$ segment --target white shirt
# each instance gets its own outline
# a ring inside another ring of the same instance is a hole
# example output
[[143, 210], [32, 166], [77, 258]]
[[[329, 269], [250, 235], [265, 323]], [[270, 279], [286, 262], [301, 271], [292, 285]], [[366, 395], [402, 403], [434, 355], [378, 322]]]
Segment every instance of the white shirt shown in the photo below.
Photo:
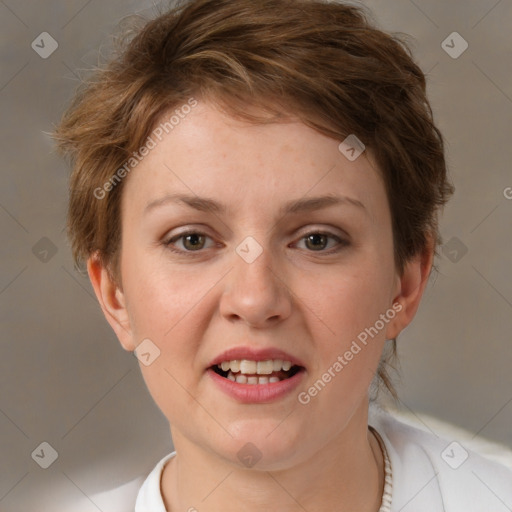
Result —
[[[401, 422], [386, 412], [370, 408], [369, 424], [379, 433], [389, 458], [392, 481], [392, 491], [390, 512], [512, 512], [512, 469], [486, 459], [458, 443], [445, 440]], [[134, 512], [166, 512], [161, 493], [160, 481], [165, 463], [177, 453], [173, 452], [161, 459], [146, 479], [139, 491]]]

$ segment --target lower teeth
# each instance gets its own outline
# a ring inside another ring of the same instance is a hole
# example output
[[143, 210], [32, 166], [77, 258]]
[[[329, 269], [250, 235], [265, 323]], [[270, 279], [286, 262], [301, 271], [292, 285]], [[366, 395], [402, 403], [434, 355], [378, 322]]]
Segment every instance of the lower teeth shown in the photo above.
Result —
[[241, 373], [233, 374], [230, 370], [226, 378], [232, 381], [242, 384], [247, 384], [251, 385], [260, 384], [265, 384], [277, 382], [284, 380], [276, 376], [247, 376]]

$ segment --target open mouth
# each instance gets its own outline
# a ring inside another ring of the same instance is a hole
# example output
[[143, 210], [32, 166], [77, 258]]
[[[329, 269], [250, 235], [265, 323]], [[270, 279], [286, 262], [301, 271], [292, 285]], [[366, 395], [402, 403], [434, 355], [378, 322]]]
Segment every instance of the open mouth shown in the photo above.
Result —
[[300, 366], [292, 364], [290, 361], [278, 360], [255, 361], [251, 360], [233, 360], [223, 362], [210, 367], [213, 371], [222, 377], [234, 382], [241, 384], [255, 385], [260, 384], [270, 384], [289, 379], [299, 372], [305, 369]]

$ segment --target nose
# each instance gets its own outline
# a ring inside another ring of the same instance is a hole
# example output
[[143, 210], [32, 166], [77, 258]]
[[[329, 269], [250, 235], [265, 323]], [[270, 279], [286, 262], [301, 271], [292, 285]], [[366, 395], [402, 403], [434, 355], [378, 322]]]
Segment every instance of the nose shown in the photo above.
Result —
[[234, 258], [234, 269], [227, 275], [222, 296], [220, 300], [220, 314], [231, 322], [242, 321], [253, 327], [261, 328], [276, 324], [285, 319], [292, 313], [292, 294], [285, 282], [284, 275], [280, 275], [268, 249], [264, 249], [257, 259], [249, 263], [235, 253]]

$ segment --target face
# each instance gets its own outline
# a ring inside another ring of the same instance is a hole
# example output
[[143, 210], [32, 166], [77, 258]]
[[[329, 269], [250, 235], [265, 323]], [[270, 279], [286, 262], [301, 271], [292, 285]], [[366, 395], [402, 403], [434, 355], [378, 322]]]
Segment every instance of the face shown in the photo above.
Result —
[[[341, 433], [365, 407], [368, 388], [375, 374], [385, 340], [397, 335], [399, 312], [392, 307], [400, 295], [401, 282], [394, 265], [391, 218], [384, 184], [368, 151], [352, 162], [339, 152], [339, 142], [318, 133], [299, 122], [254, 126], [228, 118], [208, 103], [201, 103], [133, 170], [124, 186], [122, 208], [121, 289], [116, 290], [117, 322], [111, 321], [125, 349], [132, 350], [147, 338], [161, 353], [149, 366], [140, 366], [150, 393], [171, 424], [172, 433], [213, 455], [238, 463], [237, 452], [250, 441], [263, 455], [265, 468], [283, 468], [306, 460]], [[216, 366], [224, 360], [224, 372]]]

